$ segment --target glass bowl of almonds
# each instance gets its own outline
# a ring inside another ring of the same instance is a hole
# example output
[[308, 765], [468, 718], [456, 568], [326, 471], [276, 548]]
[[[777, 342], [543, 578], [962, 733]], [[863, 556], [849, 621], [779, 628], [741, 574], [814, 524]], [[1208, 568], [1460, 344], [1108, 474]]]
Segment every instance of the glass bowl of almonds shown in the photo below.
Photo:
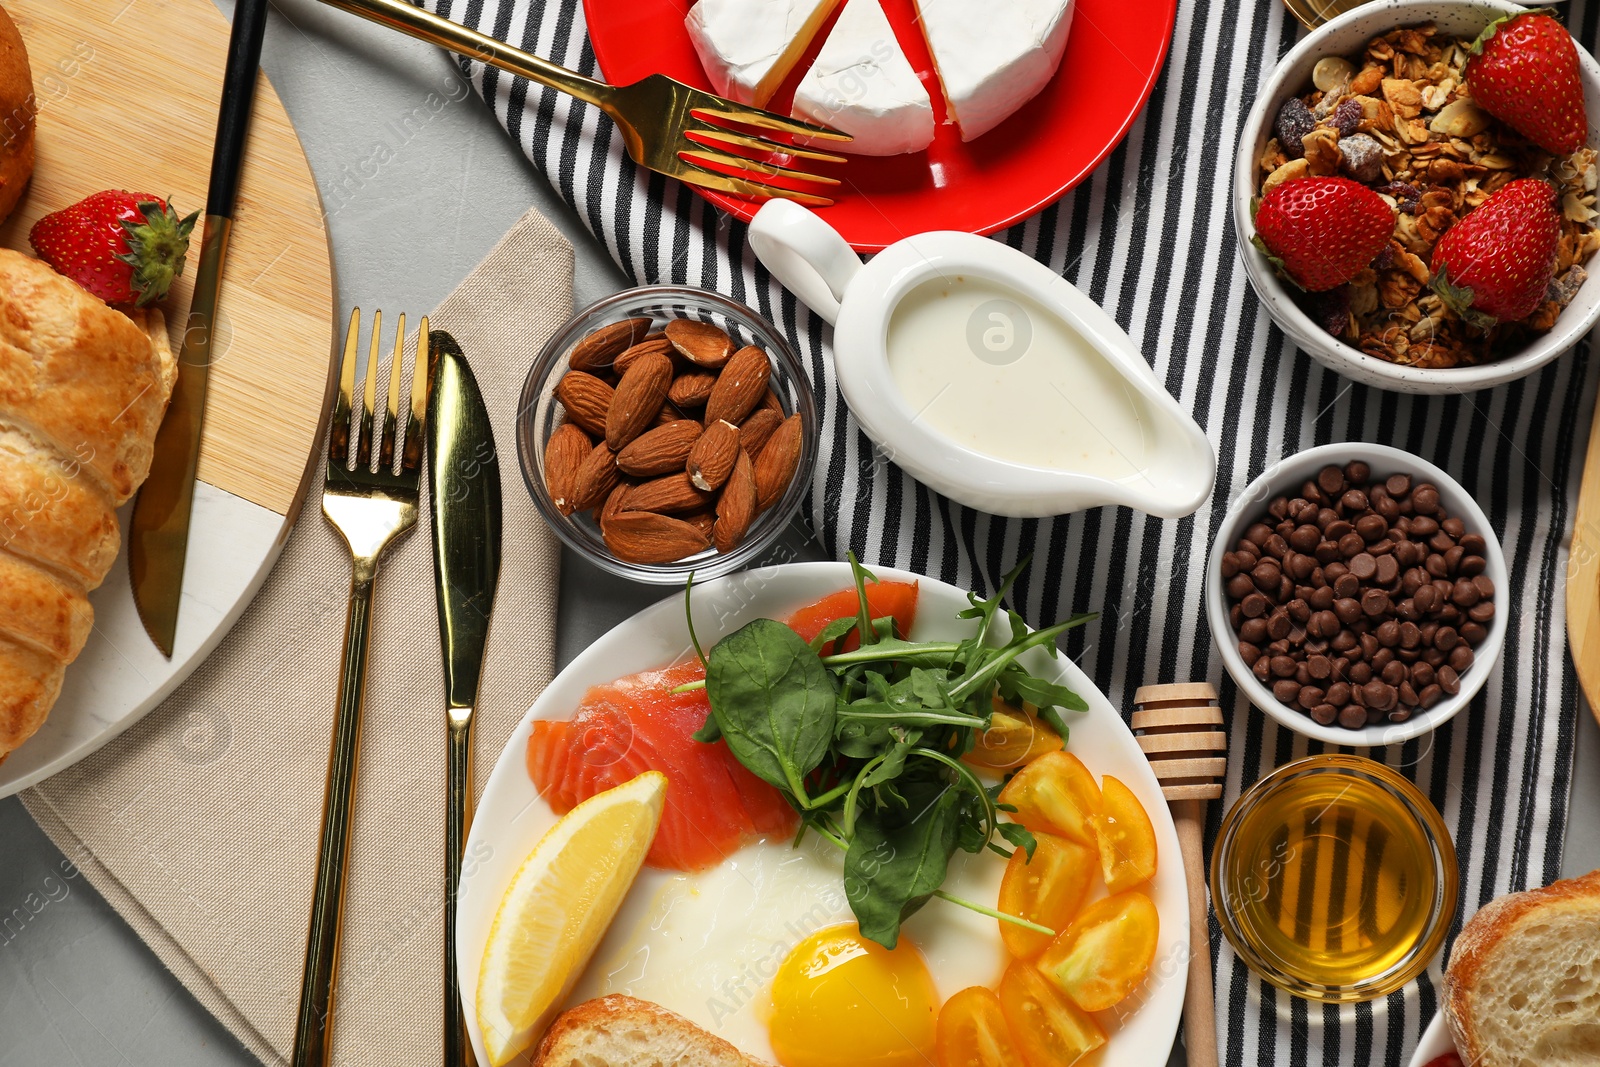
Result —
[[1229, 504], [1209, 556], [1205, 595], [1207, 620], [1225, 667], [1247, 699], [1284, 727], [1329, 744], [1363, 747], [1395, 744], [1427, 733], [1465, 708], [1493, 672], [1506, 640], [1508, 572], [1503, 551], [1486, 515], [1463, 486], [1437, 465], [1397, 448], [1362, 442], [1341, 442], [1309, 448], [1269, 467]]
[[518, 455], [529, 491], [542, 514], [567, 546], [606, 571], [647, 584], [682, 584], [689, 575], [707, 579], [745, 567], [781, 534], [801, 507], [815, 462], [818, 436], [814, 399], [802, 365], [771, 324], [741, 304], [709, 291], [656, 285], [616, 293], [577, 313], [541, 350], [524, 384], [518, 418]]
[[[1446, 393], [1489, 388], [1530, 374], [1579, 342], [1600, 317], [1600, 239], [1595, 141], [1581, 115], [1600, 116], [1600, 64], [1557, 23], [1546, 20], [1553, 63], [1565, 63], [1569, 91], [1566, 112], [1581, 131], [1552, 144], [1531, 133], [1546, 116], [1517, 115], [1492, 101], [1489, 42], [1513, 39], [1502, 22], [1474, 55], [1480, 32], [1525, 10], [1504, 0], [1376, 0], [1353, 9], [1307, 35], [1267, 77], [1243, 127], [1235, 161], [1232, 197], [1241, 263], [1268, 313], [1287, 335], [1318, 362], [1363, 384], [1410, 393]], [[1303, 252], [1328, 269], [1318, 278], [1296, 271], [1294, 242], [1282, 234], [1280, 206], [1312, 189], [1311, 180], [1348, 197], [1352, 211], [1366, 211], [1375, 244], [1352, 240], [1349, 263], [1334, 264], [1328, 251], [1360, 227], [1312, 240], [1302, 233]], [[1490, 218], [1518, 210], [1510, 187], [1539, 190], [1542, 238], [1521, 256], [1539, 271], [1481, 266], [1510, 245]], [[1509, 277], [1537, 274], [1497, 317], [1477, 313], [1491, 306], [1484, 292]], [[1451, 267], [1475, 260], [1490, 278], [1473, 287], [1457, 285]]]

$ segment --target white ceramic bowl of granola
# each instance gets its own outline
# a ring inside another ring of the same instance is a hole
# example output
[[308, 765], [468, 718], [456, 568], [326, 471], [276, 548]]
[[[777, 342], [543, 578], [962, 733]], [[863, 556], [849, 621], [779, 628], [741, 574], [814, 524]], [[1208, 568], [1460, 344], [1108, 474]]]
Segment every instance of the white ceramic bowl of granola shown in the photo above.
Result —
[[[1600, 317], [1600, 269], [1593, 269], [1553, 328], [1516, 353], [1495, 362], [1466, 367], [1423, 369], [1396, 364], [1368, 354], [1331, 336], [1297, 304], [1264, 255], [1249, 243], [1254, 231], [1250, 205], [1257, 192], [1258, 162], [1271, 136], [1277, 112], [1287, 98], [1308, 92], [1316, 63], [1325, 56], [1359, 56], [1368, 41], [1398, 27], [1434, 22], [1442, 33], [1471, 39], [1492, 20], [1524, 9], [1505, 0], [1372, 0], [1312, 31], [1282, 59], [1265, 80], [1243, 127], [1234, 166], [1233, 211], [1240, 258], [1251, 284], [1273, 320], [1302, 349], [1325, 366], [1366, 385], [1408, 393], [1446, 393], [1479, 390], [1524, 377], [1560, 356], [1584, 337]], [[1600, 66], [1580, 42], [1577, 46], [1589, 115], [1600, 116]]]

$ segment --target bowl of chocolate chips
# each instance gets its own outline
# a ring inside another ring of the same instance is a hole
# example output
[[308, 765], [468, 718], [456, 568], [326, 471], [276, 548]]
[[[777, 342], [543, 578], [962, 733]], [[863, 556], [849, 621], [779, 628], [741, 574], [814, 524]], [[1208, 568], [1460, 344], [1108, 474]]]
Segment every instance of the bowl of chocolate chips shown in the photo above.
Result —
[[1350, 746], [1392, 745], [1428, 732], [1461, 711], [1484, 684], [1502, 650], [1507, 624], [1498, 600], [1508, 580], [1504, 555], [1485, 514], [1461, 485], [1436, 465], [1399, 449], [1366, 443], [1338, 443], [1308, 449], [1270, 467], [1231, 504], [1211, 550], [1206, 597], [1208, 619], [1226, 668], [1253, 704], [1290, 729], [1328, 743]]

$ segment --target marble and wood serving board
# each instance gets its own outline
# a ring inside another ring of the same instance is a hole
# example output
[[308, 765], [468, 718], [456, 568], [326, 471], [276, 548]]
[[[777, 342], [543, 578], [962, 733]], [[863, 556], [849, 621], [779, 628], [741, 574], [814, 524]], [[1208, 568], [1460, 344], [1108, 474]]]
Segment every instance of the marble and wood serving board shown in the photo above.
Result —
[[[324, 215], [314, 177], [279, 97], [261, 75], [225, 277], [199, 469], [197, 494], [175, 654], [169, 661], [156, 650], [139, 623], [130, 594], [125, 552], [94, 596], [95, 628], [86, 649], [69, 671], [63, 694], [40, 732], [0, 764], [0, 796], [9, 795], [90, 754], [155, 706], [193, 670], [242, 612], [276, 559], [304, 498], [312, 461], [319, 454], [333, 352], [335, 296]], [[0, 0], [19, 27], [29, 52], [38, 107], [37, 164], [30, 188], [13, 216], [0, 227], [0, 245], [28, 252], [27, 233], [37, 218], [101, 189], [120, 188], [169, 197], [181, 213], [204, 209], [230, 24], [210, 0]], [[177, 352], [200, 248], [197, 228], [187, 271], [163, 305]]]

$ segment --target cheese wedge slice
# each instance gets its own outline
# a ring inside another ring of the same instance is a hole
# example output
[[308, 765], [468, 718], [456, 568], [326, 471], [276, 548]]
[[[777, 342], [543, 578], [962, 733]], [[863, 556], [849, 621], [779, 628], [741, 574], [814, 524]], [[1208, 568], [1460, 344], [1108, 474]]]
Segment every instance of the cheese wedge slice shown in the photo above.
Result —
[[1037, 94], [1047, 84], [1060, 65], [1071, 23], [1074, 0], [916, 0], [920, 21], [953, 118], [966, 142], [991, 130]]
[[836, 7], [839, 0], [699, 0], [686, 17], [686, 27], [714, 90], [725, 97], [764, 108]]
[[795, 93], [793, 116], [851, 133], [855, 140], [836, 148], [859, 154], [884, 156], [923, 151], [933, 140], [935, 124], [930, 97], [898, 43], [879, 0], [848, 0], [813, 64], [802, 79]]

